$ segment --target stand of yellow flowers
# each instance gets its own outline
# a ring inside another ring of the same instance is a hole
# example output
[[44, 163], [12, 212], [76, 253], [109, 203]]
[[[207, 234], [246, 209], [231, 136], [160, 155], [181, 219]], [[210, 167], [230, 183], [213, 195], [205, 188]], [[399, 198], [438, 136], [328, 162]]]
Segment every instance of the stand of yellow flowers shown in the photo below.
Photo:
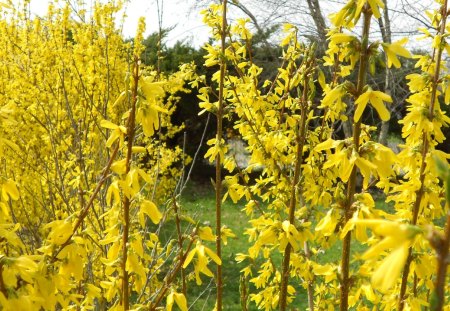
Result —
[[[1, 3], [0, 27], [0, 165], [0, 310], [166, 310], [189, 309], [188, 284], [202, 284], [204, 275], [215, 280], [217, 287], [217, 311], [223, 308], [222, 243], [234, 234], [221, 223], [221, 200], [229, 196], [234, 202], [243, 202], [249, 225], [246, 231], [252, 246], [237, 253], [236, 260], [246, 263], [241, 279], [241, 306], [246, 311], [251, 302], [263, 310], [289, 310], [300, 288], [306, 290], [309, 310], [450, 310], [448, 272], [450, 235], [450, 156], [435, 148], [446, 139], [441, 128], [450, 124], [442, 106], [450, 104], [450, 77], [443, 60], [448, 50], [447, 0], [438, 1], [439, 8], [427, 14], [435, 32], [423, 31], [432, 44], [432, 54], [412, 56], [405, 47], [406, 39], [389, 44], [370, 39], [372, 20], [381, 17], [382, 0], [349, 0], [338, 13], [332, 14], [328, 48], [322, 60], [316, 59], [315, 45], [300, 42], [301, 30], [286, 24], [280, 48], [282, 63], [274, 80], [261, 81], [262, 68], [254, 62], [251, 47], [252, 34], [243, 18], [229, 25], [226, 16], [227, 2], [211, 5], [203, 14], [205, 23], [212, 28], [213, 39], [206, 47], [205, 66], [218, 67], [210, 85], [204, 86], [206, 78], [195, 75], [195, 66], [187, 63], [170, 76], [140, 64], [145, 25], [141, 19], [135, 39], [126, 43], [115, 27], [122, 1], [94, 5], [93, 11], [51, 5], [46, 17], [30, 19], [26, 4], [21, 7]], [[189, 92], [188, 85], [199, 87], [199, 105], [205, 112], [217, 115], [218, 130], [205, 156], [216, 165], [216, 229], [201, 225], [195, 220], [184, 216], [176, 188], [187, 160], [180, 148], [168, 148], [166, 142], [180, 129], [169, 121], [176, 108], [178, 92]], [[369, 110], [383, 122], [391, 118], [388, 106], [394, 99], [366, 81], [378, 55], [384, 51], [388, 66], [401, 67], [399, 56], [416, 59], [417, 72], [407, 75], [410, 92], [401, 131], [404, 141], [399, 154], [373, 140], [377, 128], [364, 124]], [[228, 117], [239, 137], [248, 145], [249, 165], [242, 169], [228, 152], [221, 119]], [[392, 213], [377, 209], [369, 188], [377, 188], [393, 206]], [[340, 243], [343, 251], [339, 259], [324, 263], [320, 254]], [[351, 136], [337, 139], [336, 125], [345, 122], [352, 126]], [[160, 234], [170, 220], [177, 229], [167, 241]], [[351, 247], [357, 242], [367, 249], [360, 254]], [[359, 22], [362, 26], [360, 36], [353, 31]], [[216, 250], [209, 248], [207, 242], [216, 242]], [[222, 167], [230, 172], [222, 179]]]

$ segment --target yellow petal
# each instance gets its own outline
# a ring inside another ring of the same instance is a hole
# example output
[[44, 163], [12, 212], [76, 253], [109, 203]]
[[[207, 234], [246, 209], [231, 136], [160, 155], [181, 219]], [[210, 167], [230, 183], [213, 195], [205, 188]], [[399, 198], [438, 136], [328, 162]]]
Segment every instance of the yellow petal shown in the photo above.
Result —
[[385, 105], [381, 99], [379, 98], [372, 98], [371, 103], [371, 104], [377, 111], [378, 115], [379, 115], [381, 120], [386, 121], [388, 121], [390, 118], [390, 114], [389, 110], [385, 107]]
[[120, 138], [121, 134], [120, 136], [120, 131], [116, 130], [112, 131], [110, 136], [107, 141], [106, 144], [107, 147], [111, 147], [114, 142], [119, 138]]
[[180, 309], [182, 311], [188, 311], [187, 302], [186, 297], [181, 293], [174, 293], [174, 298], [176, 303]]
[[336, 218], [332, 215], [333, 210], [331, 208], [327, 213], [325, 217], [320, 220], [315, 229], [315, 231], [322, 231], [325, 236], [330, 236], [334, 232], [337, 222]]
[[375, 18], [380, 18], [381, 16], [379, 9], [380, 8], [384, 8], [384, 4], [382, 1], [378, 0], [368, 0], [368, 2], [370, 6], [372, 11]]
[[371, 91], [367, 91], [359, 96], [357, 100], [355, 101], [355, 105], [357, 105], [357, 107], [354, 114], [354, 121], [357, 122], [358, 122], [362, 115], [367, 104], [368, 103]]
[[221, 265], [222, 264], [222, 260], [218, 257], [216, 253], [207, 247], [204, 247], [205, 252], [209, 255], [209, 256], [217, 265]]
[[152, 202], [147, 200], [144, 200], [141, 204], [141, 211], [148, 215], [151, 220], [154, 224], [158, 224], [162, 218], [162, 214], [158, 209], [156, 205]]
[[380, 91], [372, 91], [372, 96], [374, 96], [381, 99], [383, 101], [392, 103], [390, 102], [394, 101], [392, 99], [392, 97], [385, 93]]
[[16, 185], [14, 181], [10, 179], [8, 179], [2, 186], [2, 191], [3, 197], [6, 201], [7, 199], [6, 193], [12, 200], [18, 200], [19, 198], [19, 192]]
[[0, 2], [0, 10], [3, 8], [9, 9], [13, 9], [14, 8], [9, 5], [9, 4], [2, 2]]
[[333, 35], [332, 35], [330, 39], [335, 43], [337, 44], [342, 43], [350, 42], [357, 39], [356, 38], [356, 37], [352, 35], [343, 33], [337, 33]]
[[398, 240], [394, 239], [394, 238], [390, 236], [385, 238], [380, 242], [376, 244], [369, 249], [363, 254], [361, 258], [365, 260], [371, 258], [376, 257], [382, 253], [380, 252], [382, 252], [387, 249], [396, 247], [398, 244]]
[[402, 46], [408, 42], [408, 38], [404, 38], [398, 41], [397, 41], [390, 45], [390, 50], [394, 52], [396, 54], [403, 57], [407, 58], [411, 58], [412, 56], [410, 52]]
[[372, 171], [376, 171], [377, 168], [378, 167], [369, 161], [361, 157], [357, 157], [355, 161], [355, 163], [360, 170], [363, 177], [364, 178], [363, 183], [363, 188], [366, 189], [368, 185], [368, 184], [371, 174]]
[[290, 222], [288, 220], [284, 220], [286, 221], [283, 221], [282, 225], [282, 229], [286, 232], [288, 233], [290, 230]]
[[56, 220], [43, 227], [46, 228], [51, 228], [51, 230], [48, 236], [48, 240], [55, 244], [60, 245], [64, 243], [69, 239], [73, 232], [72, 231], [72, 225], [70, 222], [63, 220]]
[[341, 163], [340, 167], [339, 176], [342, 180], [343, 182], [347, 182], [349, 179], [355, 163], [356, 157], [353, 157], [353, 156], [349, 159], [348, 159], [346, 154], [344, 154], [344, 155], [341, 159]]
[[194, 248], [195, 249], [191, 250], [186, 258], [186, 259], [183, 265], [183, 269], [185, 269], [189, 264], [192, 260], [194, 256], [196, 253], [196, 249]]
[[334, 148], [341, 142], [337, 141], [334, 141], [334, 140], [330, 138], [323, 142], [316, 145], [315, 150], [317, 152], [324, 151], [322, 150], [327, 150], [333, 148]]
[[123, 91], [115, 101], [112, 106], [114, 107], [122, 102], [129, 93], [128, 91]]
[[126, 159], [121, 159], [123, 160], [116, 161], [111, 165], [110, 169], [114, 172], [120, 175], [126, 173]]
[[135, 153], [146, 153], [147, 151], [147, 149], [145, 147], [141, 146], [133, 146], [132, 148], [132, 152]]
[[101, 120], [100, 125], [102, 127], [110, 129], [115, 129], [119, 127], [119, 126], [115, 124], [108, 120]]
[[212, 278], [213, 276], [214, 278], [214, 275], [212, 271], [206, 266], [202, 266], [202, 269], [199, 271], [201, 272], [207, 276]]
[[377, 289], [382, 292], [386, 292], [394, 285], [398, 278], [403, 268], [406, 259], [408, 255], [409, 242], [405, 242], [384, 259], [381, 264], [378, 268], [373, 274], [371, 279], [373, 287]]
[[119, 187], [117, 181], [115, 181], [111, 183], [111, 184], [108, 188], [106, 196], [106, 201], [108, 205], [112, 205], [113, 201], [113, 199], [115, 204], [121, 203], [120, 202], [121, 200]]
[[210, 227], [204, 226], [206, 227], [200, 227], [199, 230], [199, 237], [203, 240], [210, 241], [214, 241], [216, 240], [216, 236], [213, 233], [211, 227]]
[[362, 225], [371, 228], [376, 234], [384, 236], [395, 236], [399, 234], [397, 233], [404, 232], [405, 227], [401, 224], [396, 222], [380, 219], [364, 219], [356, 221], [358, 225]]
[[166, 303], [166, 309], [167, 311], [171, 311], [173, 306], [174, 300], [174, 294], [173, 292], [171, 293], [167, 296]]
[[145, 77], [140, 79], [140, 85], [143, 92], [147, 100], [154, 99], [152, 98], [160, 97], [164, 96], [165, 92], [163, 88], [164, 83], [162, 82], [150, 82], [150, 78], [149, 77]]
[[348, 232], [354, 229], [355, 225], [355, 221], [352, 219], [350, 219], [345, 225], [340, 234], [340, 238], [342, 239], [346, 236]]

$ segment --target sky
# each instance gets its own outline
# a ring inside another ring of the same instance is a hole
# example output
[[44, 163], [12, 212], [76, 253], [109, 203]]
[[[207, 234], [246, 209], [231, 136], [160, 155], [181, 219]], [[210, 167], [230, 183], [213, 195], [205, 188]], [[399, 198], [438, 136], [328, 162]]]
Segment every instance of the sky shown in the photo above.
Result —
[[[202, 18], [199, 13], [199, 10], [192, 10], [190, 6], [198, 0], [158, 0], [163, 5], [162, 28], [173, 28], [169, 33], [168, 37], [164, 44], [171, 46], [179, 40], [184, 40], [194, 46], [199, 47], [208, 40], [209, 30], [202, 22]], [[146, 35], [159, 31], [158, 30], [157, 0], [126, 0], [126, 9], [127, 17], [124, 24], [123, 33], [126, 38], [134, 37], [139, 17], [145, 17], [147, 28]], [[403, 33], [403, 28], [408, 31], [417, 29], [418, 26], [423, 26], [411, 17], [405, 22], [405, 15], [400, 12], [403, 4], [403, 0], [393, 0], [389, 2], [391, 6], [391, 23], [394, 31], [392, 39], [397, 40], [405, 36], [412, 35], [407, 32]], [[50, 0], [31, 0], [31, 12], [40, 15], [45, 15]], [[336, 3], [337, 0], [331, 1], [323, 1], [323, 13], [325, 16], [329, 13], [338, 10], [341, 5]], [[264, 10], [259, 12], [260, 8], [257, 1], [241, 1], [246, 4], [257, 4], [249, 7], [252, 12], [258, 12], [258, 17], [261, 23], [264, 19]], [[425, 9], [425, 5], [431, 0], [410, 0], [416, 4], [419, 13]], [[415, 48], [428, 45], [428, 42], [412, 40], [414, 46], [407, 46], [410, 48]], [[305, 28], [303, 16], [299, 15], [299, 20], [290, 21], [299, 23], [300, 29]], [[69, 0], [73, 2], [83, 1], [89, 5], [97, 0], [94, 0]], [[289, 14], [280, 14], [287, 19], [291, 19], [296, 17]], [[64, 6], [65, 0], [59, 0], [59, 3]], [[307, 23], [307, 27], [312, 26]], [[109, 1], [107, 0], [98, 0], [99, 1]], [[310, 19], [306, 20], [311, 23]]]
[[[160, 4], [162, 3], [163, 7], [163, 28], [175, 27], [170, 33], [165, 44], [171, 46], [179, 40], [185, 40], [191, 43], [195, 46], [199, 46], [208, 40], [208, 28], [202, 22], [202, 18], [199, 13], [195, 11], [191, 12], [189, 1], [177, 0], [159, 0]], [[134, 37], [136, 30], [138, 18], [142, 16], [145, 17], [147, 26], [146, 35], [158, 31], [157, 0], [129, 0], [126, 6], [127, 19], [125, 21], [123, 32], [125, 37]], [[31, 0], [31, 13], [39, 15], [44, 15], [47, 10], [49, 0]], [[94, 0], [85, 0], [85, 3], [89, 3]], [[58, 2], [64, 3], [63, 0]]]

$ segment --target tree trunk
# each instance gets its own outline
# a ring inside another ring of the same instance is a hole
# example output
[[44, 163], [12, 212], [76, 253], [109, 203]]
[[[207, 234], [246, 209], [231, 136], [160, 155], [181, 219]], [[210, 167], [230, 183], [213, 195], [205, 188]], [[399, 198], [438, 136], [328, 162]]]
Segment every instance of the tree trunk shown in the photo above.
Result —
[[[391, 39], [391, 31], [389, 14], [387, 4], [387, 0], [383, 0], [383, 2], [385, 7], [383, 11], [383, 16], [378, 19], [381, 33], [382, 35], [383, 42], [390, 44], [392, 40]], [[387, 121], [382, 121], [379, 136], [378, 142], [384, 145], [387, 145], [387, 138], [389, 131], [389, 120]], [[386, 65], [385, 74], [385, 79], [384, 92], [389, 95], [393, 94], [392, 93], [393, 80], [391, 78], [391, 70]], [[387, 58], [386, 61], [387, 64]]]
[[307, 2], [310, 12], [315, 24], [317, 30], [319, 46], [318, 45], [320, 53], [321, 52], [326, 50], [327, 44], [327, 40], [326, 33], [327, 35], [326, 27], [327, 29], [326, 23], [321, 11], [319, 0], [307, 0]]

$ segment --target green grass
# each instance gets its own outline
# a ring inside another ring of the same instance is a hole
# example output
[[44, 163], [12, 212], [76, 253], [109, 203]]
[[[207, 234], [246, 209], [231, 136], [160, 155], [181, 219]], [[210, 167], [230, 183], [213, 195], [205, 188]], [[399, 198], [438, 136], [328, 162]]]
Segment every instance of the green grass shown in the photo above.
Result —
[[[237, 253], [245, 251], [249, 244], [247, 238], [243, 233], [247, 224], [247, 218], [245, 214], [239, 210], [244, 206], [241, 204], [234, 204], [228, 200], [222, 205], [222, 224], [228, 226], [236, 235], [236, 239], [229, 239], [227, 245], [222, 247], [222, 258], [223, 262], [222, 266], [224, 285], [224, 310], [241, 310], [239, 289], [240, 271], [244, 266], [244, 264], [238, 264], [234, 259]], [[199, 221], [205, 225], [211, 225], [214, 229], [215, 225], [215, 194], [211, 185], [200, 185], [196, 184], [188, 187], [183, 194], [181, 201], [181, 205], [184, 213]], [[216, 294], [215, 284], [209, 284], [208, 277], [202, 276], [202, 280], [206, 283], [201, 286], [196, 285], [195, 281], [189, 282], [189, 303], [192, 304], [192, 300], [197, 299], [194, 305], [190, 305], [192, 310], [211, 310], [214, 306]], [[210, 242], [208, 247], [215, 249], [214, 243]], [[210, 268], [213, 272], [214, 266], [210, 263]]]
[[[238, 264], [235, 260], [235, 254], [245, 252], [252, 245], [248, 242], [248, 238], [244, 233], [246, 228], [249, 227], [247, 216], [241, 210], [244, 206], [244, 202], [233, 204], [229, 199], [222, 204], [222, 224], [226, 225], [233, 230], [236, 235], [236, 239], [229, 239], [227, 245], [222, 247], [224, 288], [223, 310], [241, 310], [239, 286], [240, 282], [240, 270], [245, 267], [245, 263]], [[215, 226], [215, 194], [211, 185], [205, 185], [190, 185], [185, 191], [181, 199], [181, 204], [183, 208], [183, 212], [204, 224]], [[193, 282], [189, 283], [188, 297], [191, 310], [211, 310], [214, 306], [216, 294], [216, 290], [214, 284], [205, 284], [198, 286]], [[306, 290], [297, 285], [297, 296], [293, 304], [300, 310], [305, 310], [307, 306]], [[274, 256], [274, 262], [281, 267], [281, 255], [279, 256]], [[250, 301], [249, 310], [257, 310], [254, 303]], [[209, 283], [206, 277], [202, 277], [205, 283]], [[216, 248], [212, 242], [209, 246], [213, 249]], [[194, 305], [191, 304], [195, 301]]]
[[[241, 210], [244, 206], [244, 201], [234, 205], [229, 199], [223, 204], [222, 211], [222, 224], [226, 225], [233, 230], [237, 237], [228, 241], [228, 245], [223, 246], [222, 250], [224, 289], [223, 310], [241, 310], [239, 286], [240, 281], [240, 270], [246, 265], [243, 263], [239, 264], [234, 260], [237, 253], [246, 252], [251, 245], [248, 241], [248, 237], [244, 235], [245, 229], [249, 226], [247, 216]], [[214, 231], [215, 223], [215, 194], [212, 185], [208, 184], [191, 184], [183, 193], [180, 204], [184, 213], [190, 216], [204, 225], [210, 225]], [[188, 282], [188, 302], [191, 310], [212, 310], [214, 306], [216, 293], [214, 281], [210, 281], [208, 277], [202, 276], [203, 285], [197, 286], [194, 279]], [[342, 242], [338, 239], [334, 244], [317, 258], [319, 263], [323, 264], [332, 262], [338, 263], [340, 259]], [[296, 287], [297, 293], [296, 299], [291, 305], [293, 310], [306, 310], [307, 306], [307, 300], [306, 291], [299, 284], [290, 283]], [[352, 239], [352, 254], [358, 253], [362, 253], [367, 247]], [[377, 207], [387, 211], [392, 208], [380, 200], [377, 200]], [[274, 255], [274, 262], [281, 267], [281, 256]], [[216, 245], [212, 242], [208, 242], [207, 246], [214, 250]], [[254, 303], [250, 302], [250, 310], [257, 310]], [[215, 266], [211, 262], [210, 269], [215, 272]], [[356, 268], [358, 262], [353, 262], [352, 266]]]

